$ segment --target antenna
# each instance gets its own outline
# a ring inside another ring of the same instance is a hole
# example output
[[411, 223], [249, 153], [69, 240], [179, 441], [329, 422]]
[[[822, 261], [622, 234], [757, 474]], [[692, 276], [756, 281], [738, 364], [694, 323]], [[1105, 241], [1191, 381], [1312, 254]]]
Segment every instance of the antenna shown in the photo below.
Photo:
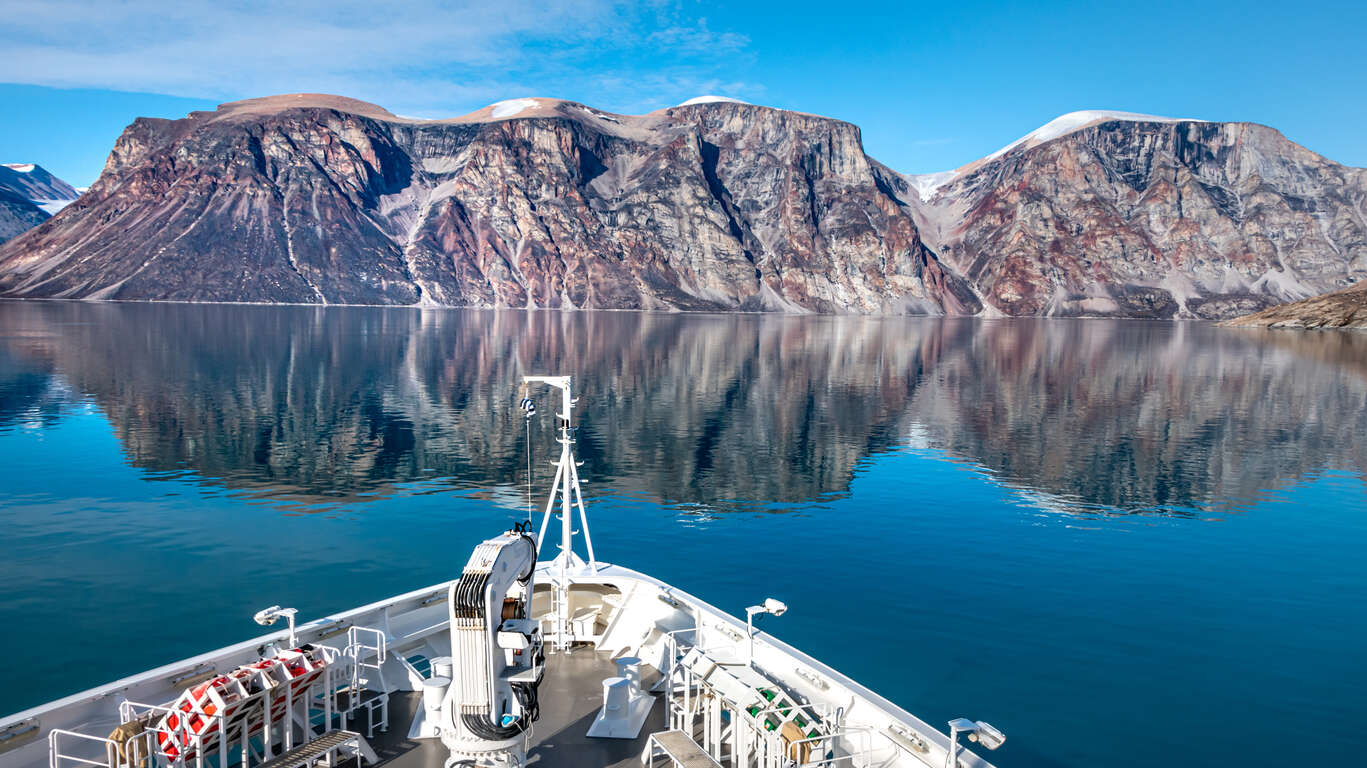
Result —
[[[551, 563], [558, 567], [551, 580], [555, 586], [558, 644], [563, 649], [569, 645], [569, 571], [583, 569], [598, 570], [582, 496], [579, 477], [572, 447], [573, 443], [572, 409], [575, 403], [571, 391], [571, 376], [523, 376], [524, 388], [531, 384], [544, 384], [561, 390], [562, 399], [561, 409], [557, 414], [560, 430], [558, 441], [562, 447], [555, 476], [537, 537], [538, 552], [543, 551], [544, 538], [559, 494], [561, 532], [559, 553]], [[573, 552], [573, 515], [576, 506], [588, 556], [587, 564]]]
[[527, 530], [530, 530], [533, 513], [532, 478], [532, 466], [530, 432], [531, 417], [534, 416], [536, 411], [534, 403], [529, 396], [528, 385], [525, 380], [522, 385], [522, 398], [520, 402], [520, 406], [523, 412], [526, 431], [527, 485]]

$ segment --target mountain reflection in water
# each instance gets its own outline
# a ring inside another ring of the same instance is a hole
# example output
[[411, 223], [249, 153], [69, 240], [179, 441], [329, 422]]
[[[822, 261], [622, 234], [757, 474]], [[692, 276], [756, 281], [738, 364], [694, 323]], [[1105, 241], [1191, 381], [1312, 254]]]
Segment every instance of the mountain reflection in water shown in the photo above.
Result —
[[[964, 320], [0, 302], [0, 625], [23, 628], [0, 652], [11, 662], [0, 676], [0, 713], [11, 712], [259, 634], [251, 614], [275, 602], [314, 618], [452, 578], [477, 542], [524, 514], [527, 439], [517, 401], [522, 373], [568, 372], [577, 378], [580, 452], [598, 555], [661, 579], [730, 612], [772, 595], [792, 609], [764, 626], [932, 723], [982, 716], [1010, 735], [997, 760], [1003, 766], [1144, 768], [1165, 763], [1263, 765], [1280, 758], [1273, 733], [1316, 734], [1295, 743], [1303, 763], [1350, 766], [1362, 755], [1367, 667], [1352, 639], [1367, 636], [1367, 486], [1367, 334], [1262, 331], [1136, 321]], [[543, 391], [531, 435], [538, 496], [549, 481], [554, 403]]]
[[[961, 320], [277, 307], [0, 302], [0, 430], [53, 422], [76, 403], [90, 402], [107, 418], [132, 464], [149, 472], [184, 472], [204, 483], [326, 507], [391, 491], [396, 485], [423, 479], [463, 489], [522, 489], [526, 476], [525, 434], [516, 402], [522, 374], [570, 372], [581, 397], [579, 447], [588, 493], [637, 493], [714, 510], [795, 505], [846, 493], [859, 463], [874, 454], [905, 448], [935, 451], [982, 468], [1003, 483], [1065, 511], [1198, 513], [1231, 509], [1327, 468], [1364, 475], [1367, 452], [1367, 335], [1254, 331], [1139, 321]], [[535, 451], [549, 452], [552, 405], [545, 398], [531, 435]]]

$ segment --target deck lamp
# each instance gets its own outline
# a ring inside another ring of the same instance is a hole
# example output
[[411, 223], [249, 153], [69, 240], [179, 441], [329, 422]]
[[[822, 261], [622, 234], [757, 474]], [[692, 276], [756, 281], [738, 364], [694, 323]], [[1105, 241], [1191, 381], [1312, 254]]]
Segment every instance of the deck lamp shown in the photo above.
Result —
[[288, 624], [288, 633], [289, 647], [294, 648], [298, 646], [295, 633], [295, 617], [298, 609], [292, 608], [283, 608], [279, 605], [275, 605], [257, 612], [253, 617], [256, 623], [265, 626], [270, 626], [282, 617], [286, 617]]
[[779, 617], [788, 610], [786, 604], [774, 598], [766, 598], [762, 604], [748, 607], [746, 609], [748, 646], [748, 663], [753, 667], [754, 649], [754, 633], [753, 624], [754, 616], [761, 614], [771, 614]]
[[990, 750], [995, 750], [1005, 741], [1006, 737], [1000, 730], [983, 721], [972, 721], [965, 718], [957, 718], [948, 722], [950, 733], [950, 741], [946, 764], [946, 768], [958, 768], [957, 751], [957, 739], [960, 733], [966, 734], [969, 740], [977, 742]]

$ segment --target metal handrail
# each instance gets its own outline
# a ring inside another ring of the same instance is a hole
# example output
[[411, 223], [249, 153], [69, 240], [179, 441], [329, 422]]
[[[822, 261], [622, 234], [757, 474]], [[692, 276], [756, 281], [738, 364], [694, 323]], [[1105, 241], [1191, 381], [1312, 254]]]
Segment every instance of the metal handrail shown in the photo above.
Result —
[[[685, 627], [662, 634], [670, 643], [668, 659], [670, 669], [662, 671], [666, 675], [672, 673], [676, 663], [683, 654], [679, 648], [681, 642], [674, 635], [684, 632], [694, 632], [701, 634], [703, 627]], [[697, 649], [701, 653], [706, 654], [715, 647], [693, 643], [684, 646], [688, 649]], [[726, 648], [734, 650], [734, 645], [717, 645], [716, 649]]]
[[[849, 753], [810, 761], [802, 764], [804, 768], [820, 768], [845, 761], [866, 761], [868, 765], [886, 764], [906, 750], [893, 737], [872, 725], [862, 724], [840, 725], [831, 721], [831, 705], [823, 702], [800, 703], [785, 695], [788, 701], [774, 702], [765, 701], [765, 707], [732, 724], [742, 724], [756, 741], [750, 742], [761, 746], [764, 761], [783, 755], [784, 760], [790, 759], [792, 750], [805, 743], [827, 743], [834, 747], [840, 739], [848, 740]], [[673, 693], [674, 673], [691, 671], [678, 665], [681, 655], [689, 649], [697, 649], [706, 655], [707, 649], [695, 644], [685, 644], [676, 636], [684, 632], [701, 631], [696, 627], [687, 627], [665, 633], [669, 648], [667, 675], [671, 681], [669, 700], [671, 713], [687, 717], [688, 692]], [[759, 724], [767, 715], [779, 715], [786, 723], [798, 713], [805, 713], [814, 719], [810, 726], [820, 729], [821, 733], [785, 742], [779, 730], [769, 731]]]
[[863, 734], [865, 738], [865, 747], [861, 750], [856, 750], [849, 754], [836, 756], [818, 761], [808, 761], [802, 765], [807, 766], [819, 765], [840, 760], [852, 760], [862, 757], [873, 757], [873, 749], [871, 735], [875, 733], [871, 727], [862, 725], [852, 725], [830, 734], [791, 740], [785, 747], [785, 751], [790, 753], [797, 746], [806, 743], [812, 743], [814, 747], [817, 742], [846, 738], [854, 734]]
[[[342, 654], [351, 658], [350, 690], [353, 695], [361, 688], [361, 669], [373, 669], [383, 679], [382, 667], [387, 658], [387, 637], [382, 630], [366, 627], [353, 626], [348, 631], [348, 646]], [[368, 644], [362, 640], [362, 635], [369, 633], [373, 644]]]
[[48, 733], [49, 751], [49, 768], [61, 768], [61, 760], [68, 760], [85, 765], [100, 766], [107, 768], [112, 768], [110, 760], [98, 761], [63, 753], [60, 744], [60, 737], [66, 736], [102, 744], [105, 748], [107, 757], [112, 754], [117, 756], [117, 744], [110, 739], [90, 735], [68, 730], [54, 728]]
[[893, 755], [907, 750], [888, 734], [872, 725], [860, 724], [848, 725], [840, 731], [826, 736], [810, 737], [789, 742], [789, 747], [797, 744], [846, 737], [855, 733], [865, 734], [866, 740], [864, 749], [845, 755], [836, 756], [822, 761], [803, 763], [804, 766], [819, 765], [840, 760], [855, 759], [862, 757], [870, 759], [875, 758], [875, 748], [873, 744], [873, 737], [878, 737], [886, 742]]
[[[49, 749], [49, 768], [61, 768], [63, 761], [69, 761], [88, 766], [100, 766], [104, 768], [133, 768], [137, 766], [146, 766], [155, 752], [151, 744], [152, 730], [145, 730], [131, 736], [125, 741], [121, 743], [110, 737], [100, 737], [64, 729], [53, 729], [48, 733]], [[64, 752], [61, 744], [62, 736], [102, 744], [104, 748], [105, 760], [96, 760]]]
[[[383, 630], [367, 627], [353, 626], [348, 629], [348, 648], [354, 648], [359, 652], [352, 656], [358, 663], [360, 658], [359, 651], [363, 650], [372, 652], [376, 657], [375, 664], [383, 664], [387, 657], [387, 638]], [[373, 644], [362, 643], [361, 634], [368, 633], [373, 634]]]

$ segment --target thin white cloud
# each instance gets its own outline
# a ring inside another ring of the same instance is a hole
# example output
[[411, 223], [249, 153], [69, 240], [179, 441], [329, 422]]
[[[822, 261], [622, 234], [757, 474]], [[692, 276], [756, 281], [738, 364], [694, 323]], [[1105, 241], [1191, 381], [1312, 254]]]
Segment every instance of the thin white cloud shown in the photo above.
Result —
[[[407, 114], [446, 116], [512, 95], [525, 94], [600, 98], [598, 105], [608, 109], [655, 108], [727, 84], [744, 95], [757, 89], [719, 76], [745, 57], [746, 37], [710, 28], [706, 19], [688, 17], [666, 7], [607, 0], [500, 0], [493, 2], [416, 0], [391, 6], [355, 0], [307, 0], [297, 3], [180, 1], [87, 3], [73, 0], [0, 0], [0, 81], [58, 87], [91, 87], [229, 100], [278, 93], [331, 92], [368, 100]], [[666, 92], [646, 93], [646, 82]], [[609, 90], [589, 94], [586, 84]]]
[[716, 33], [710, 29], [706, 18], [700, 18], [694, 24], [687, 26], [670, 26], [652, 31], [648, 37], [650, 42], [678, 50], [696, 53], [739, 53], [748, 45], [749, 39], [745, 35], [729, 32]]

